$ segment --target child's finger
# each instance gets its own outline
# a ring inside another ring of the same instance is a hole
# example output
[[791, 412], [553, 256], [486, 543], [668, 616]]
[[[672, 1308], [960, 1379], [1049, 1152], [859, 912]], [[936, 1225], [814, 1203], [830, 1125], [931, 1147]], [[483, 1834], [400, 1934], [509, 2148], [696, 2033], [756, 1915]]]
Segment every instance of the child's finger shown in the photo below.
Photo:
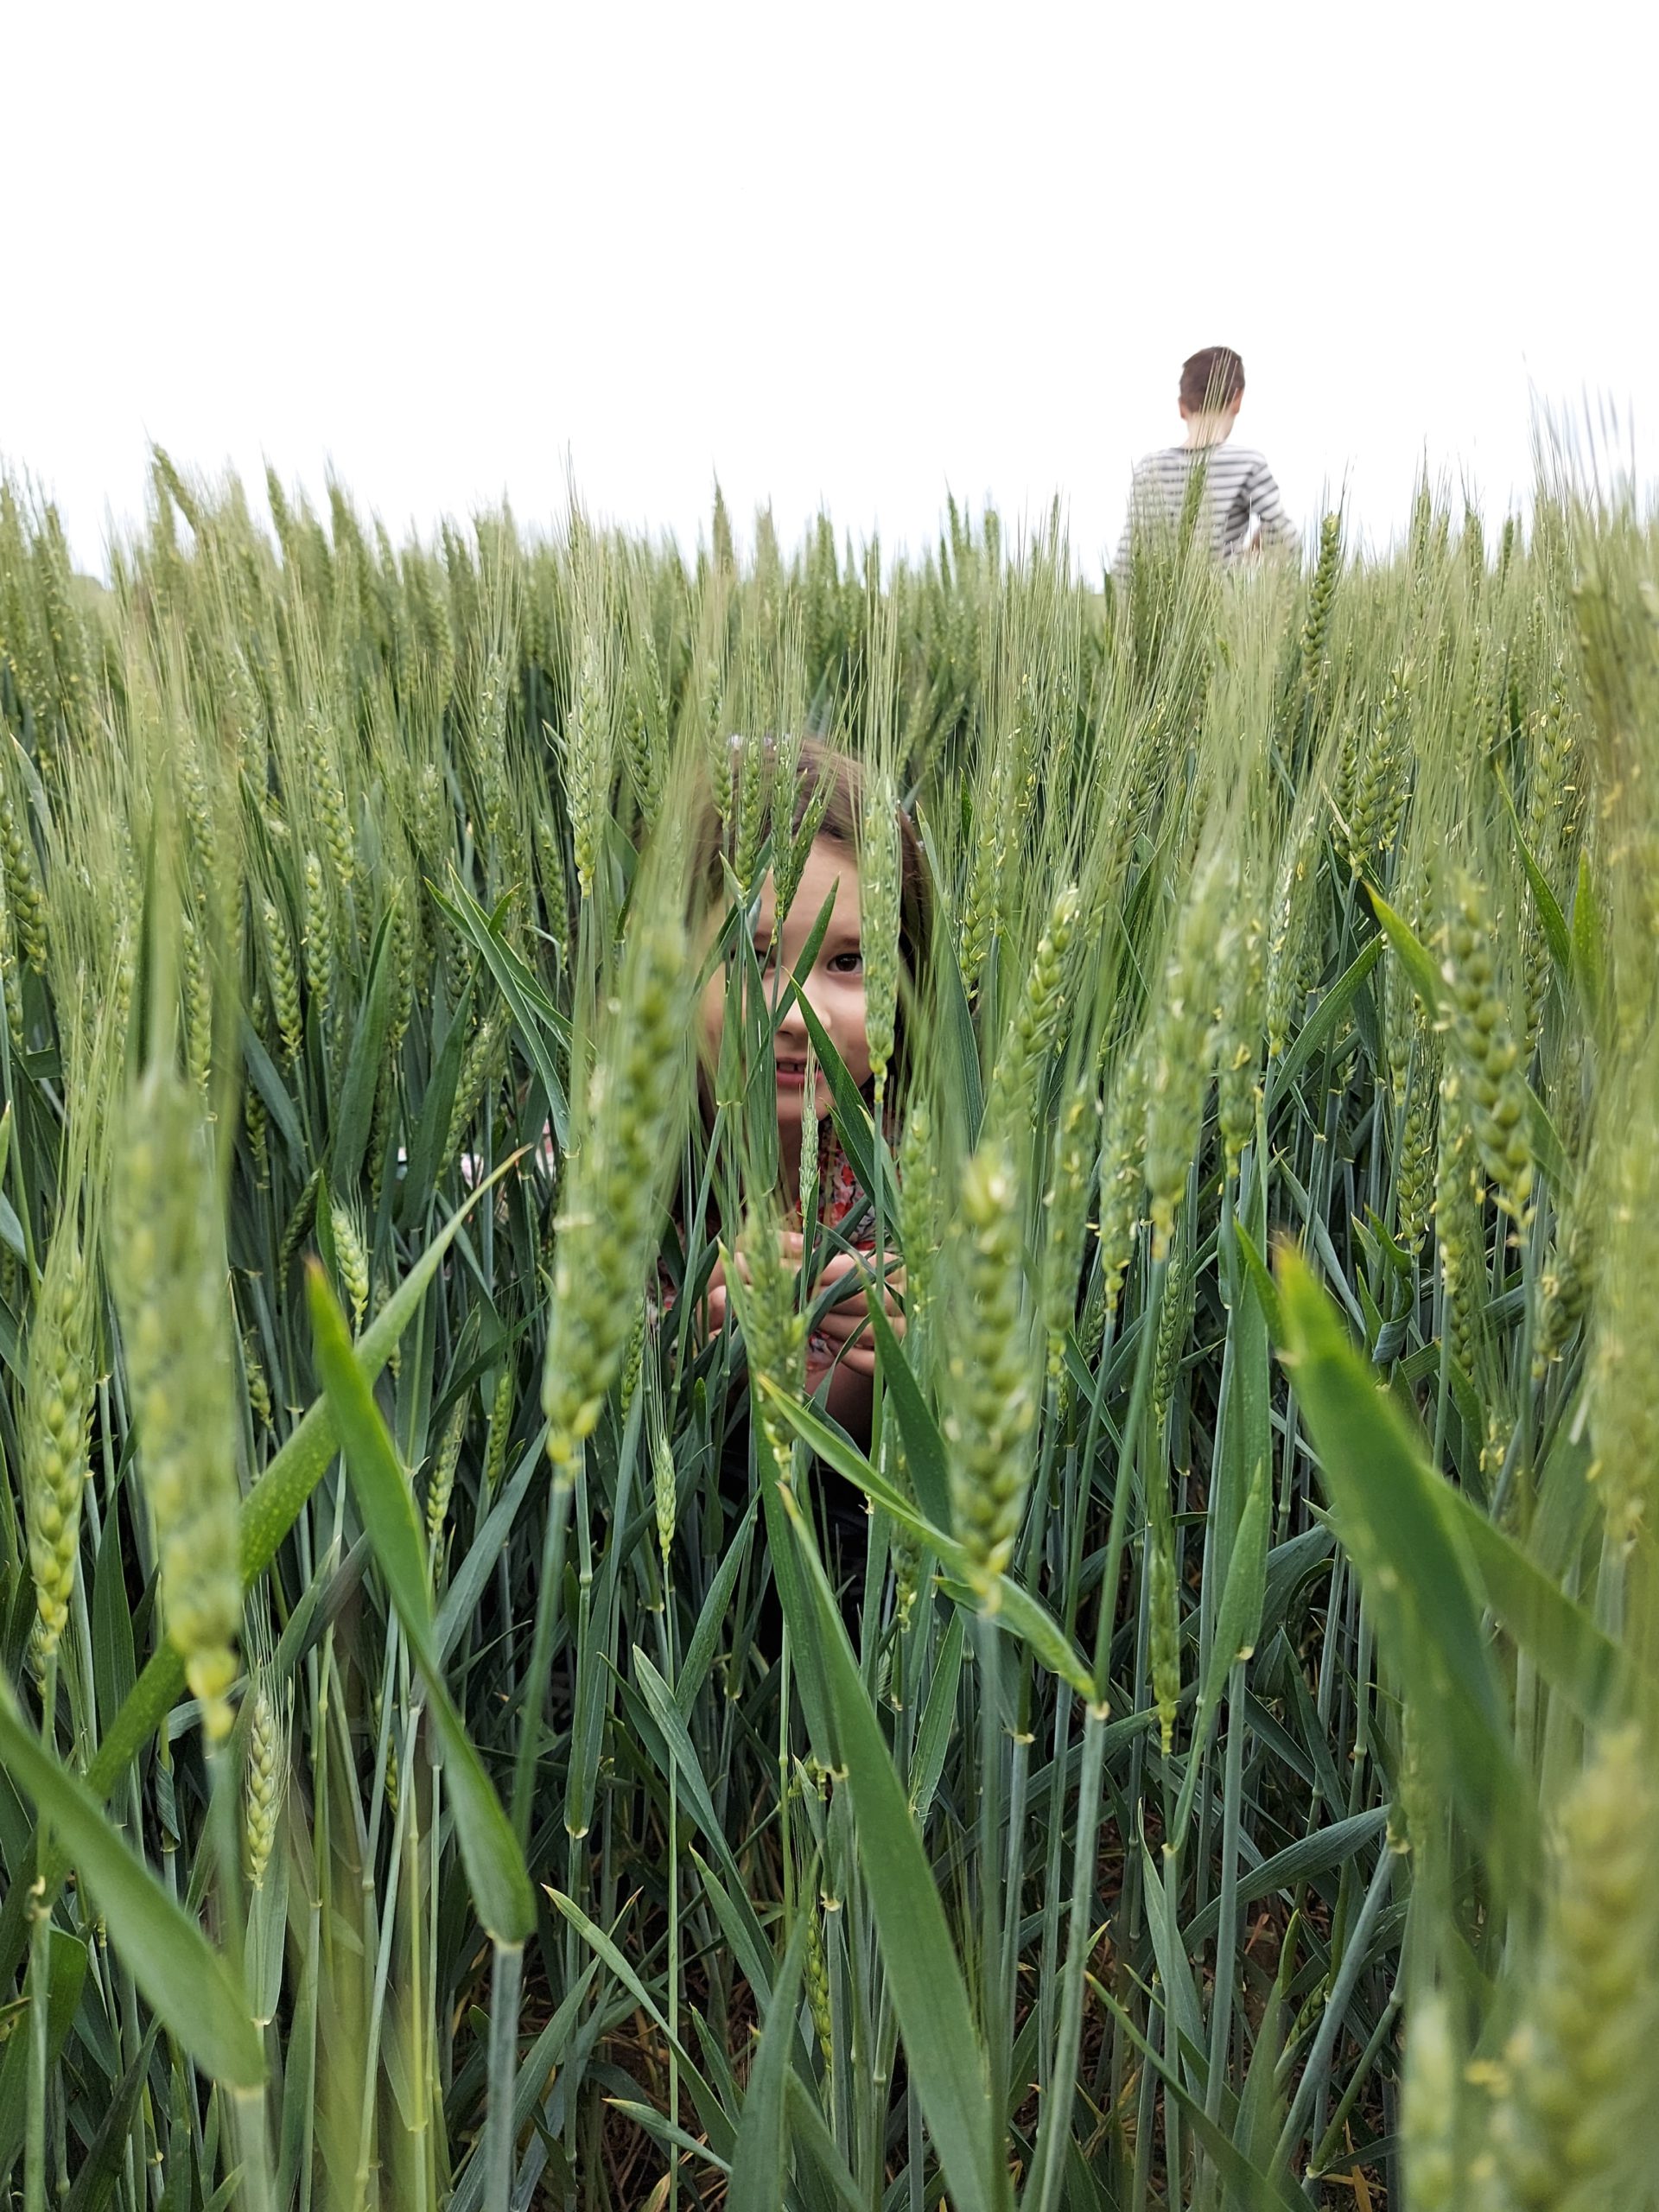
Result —
[[872, 1279], [868, 1266], [859, 1255], [839, 1253], [826, 1262], [814, 1287], [815, 1298], [836, 1284], [843, 1286], [836, 1302], [840, 1304], [855, 1297], [861, 1302], [864, 1285]]
[[822, 1270], [822, 1276], [855, 1274], [866, 1280], [880, 1279], [902, 1291], [905, 1281], [904, 1270], [897, 1252], [888, 1253], [885, 1264], [879, 1264], [875, 1253], [861, 1251], [836, 1252], [825, 1259]]

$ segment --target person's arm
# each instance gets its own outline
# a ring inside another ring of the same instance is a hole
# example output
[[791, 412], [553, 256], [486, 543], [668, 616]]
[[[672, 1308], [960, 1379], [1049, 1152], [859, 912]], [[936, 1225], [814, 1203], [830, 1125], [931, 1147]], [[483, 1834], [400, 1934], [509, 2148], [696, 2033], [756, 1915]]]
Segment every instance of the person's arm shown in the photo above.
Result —
[[1257, 519], [1259, 542], [1264, 550], [1282, 552], [1300, 551], [1300, 535], [1286, 513], [1278, 486], [1264, 459], [1252, 473], [1248, 487], [1251, 511]]

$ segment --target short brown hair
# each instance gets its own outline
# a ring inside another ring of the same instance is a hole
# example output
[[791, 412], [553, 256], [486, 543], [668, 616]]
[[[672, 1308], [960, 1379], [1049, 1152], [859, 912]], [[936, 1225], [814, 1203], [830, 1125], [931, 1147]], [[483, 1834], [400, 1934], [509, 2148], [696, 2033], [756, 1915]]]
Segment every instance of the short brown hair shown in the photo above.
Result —
[[1243, 360], [1231, 348], [1217, 346], [1199, 349], [1182, 365], [1179, 394], [1181, 406], [1190, 414], [1214, 412], [1228, 406], [1244, 391], [1245, 378]]

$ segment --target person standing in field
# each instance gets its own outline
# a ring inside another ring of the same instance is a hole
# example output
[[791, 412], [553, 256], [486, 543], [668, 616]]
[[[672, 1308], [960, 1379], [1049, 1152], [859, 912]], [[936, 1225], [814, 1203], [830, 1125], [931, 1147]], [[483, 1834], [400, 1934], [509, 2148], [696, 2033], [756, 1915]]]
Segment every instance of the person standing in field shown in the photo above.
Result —
[[1230, 347], [1203, 348], [1183, 363], [1179, 388], [1179, 410], [1186, 429], [1185, 442], [1147, 455], [1135, 468], [1129, 507], [1113, 567], [1119, 577], [1127, 575], [1134, 539], [1155, 533], [1173, 540], [1190, 499], [1198, 499], [1197, 526], [1216, 560], [1228, 566], [1256, 551], [1295, 552], [1300, 536], [1285, 513], [1279, 489], [1262, 453], [1230, 444], [1245, 390], [1243, 362]]

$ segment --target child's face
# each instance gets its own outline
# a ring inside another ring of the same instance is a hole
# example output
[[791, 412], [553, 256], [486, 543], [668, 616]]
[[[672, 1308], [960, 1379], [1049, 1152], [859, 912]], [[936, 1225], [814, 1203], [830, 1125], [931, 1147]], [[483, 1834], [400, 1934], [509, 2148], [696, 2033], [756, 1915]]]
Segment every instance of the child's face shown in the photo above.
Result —
[[[760, 897], [753, 938], [769, 1000], [778, 985], [779, 960], [785, 974], [792, 973], [826, 900], [835, 893], [830, 919], [812, 967], [802, 982], [804, 995], [855, 1084], [862, 1088], [871, 1075], [866, 1017], [866, 988], [860, 925], [858, 870], [852, 848], [822, 836], [812, 844], [791, 908], [779, 926], [772, 879], [768, 875]], [[792, 992], [779, 997], [780, 1018], [774, 1041], [779, 1129], [802, 1123], [809, 1031]], [[718, 1053], [725, 1007], [725, 976], [717, 971], [705, 990], [702, 1011], [706, 1045], [711, 1064]], [[829, 1112], [831, 1092], [821, 1067], [816, 1073], [814, 1114], [820, 1119]]]

